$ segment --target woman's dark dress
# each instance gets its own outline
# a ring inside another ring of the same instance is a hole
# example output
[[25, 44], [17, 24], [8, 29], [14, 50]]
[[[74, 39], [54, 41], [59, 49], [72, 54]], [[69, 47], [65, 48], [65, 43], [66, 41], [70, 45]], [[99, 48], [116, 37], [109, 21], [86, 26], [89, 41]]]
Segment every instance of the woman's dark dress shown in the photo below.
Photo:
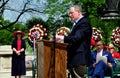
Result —
[[[13, 50], [12, 59], [12, 66], [11, 75], [13, 76], [22, 75], [26, 75], [26, 71], [25, 60], [25, 51], [20, 53], [19, 57]], [[15, 39], [12, 44], [12, 49], [15, 48], [17, 49], [17, 40]], [[26, 49], [26, 45], [24, 40], [21, 40], [21, 48], [22, 48]]]

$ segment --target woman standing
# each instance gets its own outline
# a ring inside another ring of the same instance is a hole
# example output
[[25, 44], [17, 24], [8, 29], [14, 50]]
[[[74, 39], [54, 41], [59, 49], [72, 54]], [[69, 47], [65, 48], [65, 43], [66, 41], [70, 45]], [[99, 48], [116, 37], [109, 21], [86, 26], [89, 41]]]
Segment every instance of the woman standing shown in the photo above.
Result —
[[24, 32], [23, 32], [19, 30], [17, 32], [16, 30], [13, 34], [15, 38], [12, 43], [12, 48], [13, 52], [12, 57], [12, 68], [11, 75], [14, 76], [15, 76], [15, 78], [18, 78], [16, 77], [20, 78], [21, 78], [21, 75], [26, 75], [26, 71], [25, 60], [25, 54], [26, 44], [24, 40], [22, 39], [24, 35]]

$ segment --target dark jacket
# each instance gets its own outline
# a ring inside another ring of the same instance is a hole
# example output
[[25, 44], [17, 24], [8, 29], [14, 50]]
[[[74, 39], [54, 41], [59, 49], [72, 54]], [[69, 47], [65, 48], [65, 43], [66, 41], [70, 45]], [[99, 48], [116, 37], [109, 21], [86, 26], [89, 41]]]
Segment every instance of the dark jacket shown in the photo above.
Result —
[[68, 56], [68, 67], [74, 67], [80, 65], [89, 65], [90, 53], [91, 53], [90, 48], [90, 42], [92, 34], [92, 28], [88, 20], [84, 17], [80, 19], [76, 24], [69, 35], [64, 37], [64, 42], [67, 43], [68, 43], [67, 50], [68, 54], [67, 52]]
[[[22, 52], [20, 56], [18, 56], [13, 50], [13, 55], [11, 56], [15, 57], [13, 58], [20, 57], [25, 59], [25, 52]], [[13, 40], [12, 47], [12, 49], [15, 48], [17, 49], [17, 40], [15, 40], [17, 39]], [[22, 48], [26, 49], [26, 44], [24, 40], [22, 40], [21, 47]]]

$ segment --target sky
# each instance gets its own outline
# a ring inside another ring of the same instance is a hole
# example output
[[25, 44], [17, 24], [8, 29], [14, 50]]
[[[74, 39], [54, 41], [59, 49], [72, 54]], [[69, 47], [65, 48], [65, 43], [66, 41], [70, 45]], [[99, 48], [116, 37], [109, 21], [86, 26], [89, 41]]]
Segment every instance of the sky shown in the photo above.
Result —
[[[25, 21], [29, 19], [32, 17], [40, 17], [44, 20], [48, 19], [47, 18], [47, 15], [46, 15], [39, 13], [33, 12], [35, 13], [24, 13], [19, 20], [19, 22], [23, 23], [27, 22]], [[25, 1], [27, 0], [10, 0], [7, 5], [7, 7], [14, 8], [12, 9], [17, 9], [19, 12], [20, 8], [21, 10], [23, 6]], [[40, 2], [37, 2], [37, 0], [29, 0], [31, 1], [29, 6], [28, 7], [36, 8], [36, 5], [38, 9], [39, 7], [39, 10], [43, 10], [45, 6], [45, 5], [47, 2], [47, 0], [40, 0]], [[7, 10], [5, 10], [3, 16], [5, 20], [10, 20], [12, 22], [17, 18], [18, 14], [18, 13], [13, 11]]]

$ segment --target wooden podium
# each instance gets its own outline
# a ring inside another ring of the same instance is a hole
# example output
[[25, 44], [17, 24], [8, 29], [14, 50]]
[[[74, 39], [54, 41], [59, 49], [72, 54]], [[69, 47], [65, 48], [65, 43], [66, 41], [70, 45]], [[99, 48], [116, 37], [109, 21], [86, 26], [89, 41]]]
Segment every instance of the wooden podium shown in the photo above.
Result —
[[67, 66], [66, 63], [67, 55], [66, 48], [66, 44], [64, 43], [55, 43], [55, 49], [54, 47], [54, 43], [51, 41], [38, 41], [37, 44], [37, 78], [66, 78], [66, 73], [67, 75], [66, 70]]

